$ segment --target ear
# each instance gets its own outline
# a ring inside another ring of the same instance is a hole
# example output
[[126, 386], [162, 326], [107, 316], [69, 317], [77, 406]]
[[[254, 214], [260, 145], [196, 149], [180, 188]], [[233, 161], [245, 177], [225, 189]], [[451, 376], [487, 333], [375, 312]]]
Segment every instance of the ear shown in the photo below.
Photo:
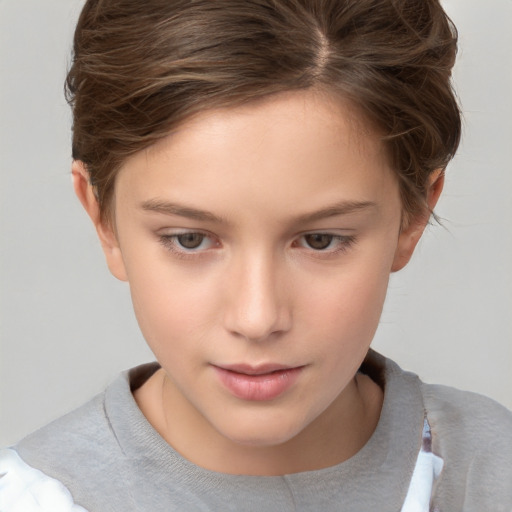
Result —
[[440, 169], [431, 173], [428, 184], [426, 201], [429, 211], [419, 217], [412, 219], [409, 223], [400, 233], [392, 267], [392, 273], [400, 270], [407, 264], [412, 256], [415, 248], [421, 237], [430, 217], [430, 213], [436, 205], [442, 191], [444, 184], [444, 172]]
[[110, 272], [117, 278], [123, 281], [127, 281], [127, 276], [121, 250], [117, 241], [117, 237], [111, 224], [101, 218], [100, 209], [94, 188], [91, 184], [89, 174], [82, 161], [74, 160], [72, 167], [72, 176], [74, 189], [77, 196], [95, 226]]

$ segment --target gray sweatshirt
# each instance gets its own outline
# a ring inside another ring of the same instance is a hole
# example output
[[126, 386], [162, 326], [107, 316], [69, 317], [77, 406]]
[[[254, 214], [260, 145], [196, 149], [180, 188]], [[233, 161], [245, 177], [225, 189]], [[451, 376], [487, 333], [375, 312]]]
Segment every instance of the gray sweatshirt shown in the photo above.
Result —
[[361, 370], [383, 387], [385, 399], [378, 426], [368, 443], [352, 458], [336, 466], [320, 470], [274, 477], [241, 476], [221, 474], [200, 468], [183, 458], [165, 442], [146, 420], [133, 399], [132, 391], [142, 384], [159, 366], [155, 364], [139, 366], [122, 375], [100, 395], [84, 406], [27, 437], [14, 448], [25, 462], [63, 483], [70, 491], [74, 502], [91, 512], [130, 511], [166, 512], [177, 511], [304, 511], [397, 512], [401, 510], [422, 443], [422, 430], [426, 416], [432, 432], [432, 452], [443, 459], [443, 469], [434, 486], [431, 505], [431, 511], [447, 512], [472, 511], [512, 512], [512, 413], [488, 398], [446, 387], [423, 384], [415, 375], [401, 370], [396, 364], [371, 350]]

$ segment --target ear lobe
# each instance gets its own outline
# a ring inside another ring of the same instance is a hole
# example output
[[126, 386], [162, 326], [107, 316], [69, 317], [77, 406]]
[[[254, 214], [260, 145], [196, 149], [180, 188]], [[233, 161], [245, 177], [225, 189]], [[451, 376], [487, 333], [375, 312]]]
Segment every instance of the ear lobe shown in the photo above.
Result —
[[409, 223], [400, 233], [391, 271], [394, 272], [401, 270], [410, 260], [417, 244], [418, 243], [429, 220], [430, 215], [438, 201], [444, 185], [444, 172], [440, 169], [433, 172], [429, 178], [426, 201], [429, 211], [424, 214], [412, 219]]
[[121, 250], [118, 243], [116, 235], [112, 226], [101, 219], [101, 212], [94, 188], [90, 183], [89, 174], [82, 161], [75, 160], [72, 165], [72, 176], [75, 193], [89, 216], [95, 227], [110, 271], [116, 278], [123, 281], [127, 281], [127, 276]]

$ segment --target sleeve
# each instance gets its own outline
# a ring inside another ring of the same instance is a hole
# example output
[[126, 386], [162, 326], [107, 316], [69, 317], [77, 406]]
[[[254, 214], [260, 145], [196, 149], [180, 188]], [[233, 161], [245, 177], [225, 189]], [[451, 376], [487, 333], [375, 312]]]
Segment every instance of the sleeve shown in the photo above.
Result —
[[0, 453], [0, 512], [87, 512], [85, 509], [75, 504], [70, 492], [61, 482], [26, 464], [13, 449], [2, 449]]

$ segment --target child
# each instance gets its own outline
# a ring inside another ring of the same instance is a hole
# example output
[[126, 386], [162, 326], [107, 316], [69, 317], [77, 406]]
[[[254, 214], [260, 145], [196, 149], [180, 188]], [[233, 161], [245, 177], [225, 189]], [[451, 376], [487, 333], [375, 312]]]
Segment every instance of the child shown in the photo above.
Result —
[[0, 454], [0, 511], [255, 510], [442, 511], [512, 509], [512, 414], [488, 399], [443, 387], [427, 385], [369, 348], [380, 317], [389, 275], [407, 264], [441, 192], [445, 168], [460, 142], [460, 115], [449, 81], [457, 44], [454, 29], [436, 0], [264, 0], [174, 1], [96, 0], [86, 2], [75, 35], [74, 62], [66, 83], [74, 114], [73, 175], [75, 190], [97, 230], [111, 273], [129, 283], [139, 325], [158, 362], [128, 371], [91, 402]]

